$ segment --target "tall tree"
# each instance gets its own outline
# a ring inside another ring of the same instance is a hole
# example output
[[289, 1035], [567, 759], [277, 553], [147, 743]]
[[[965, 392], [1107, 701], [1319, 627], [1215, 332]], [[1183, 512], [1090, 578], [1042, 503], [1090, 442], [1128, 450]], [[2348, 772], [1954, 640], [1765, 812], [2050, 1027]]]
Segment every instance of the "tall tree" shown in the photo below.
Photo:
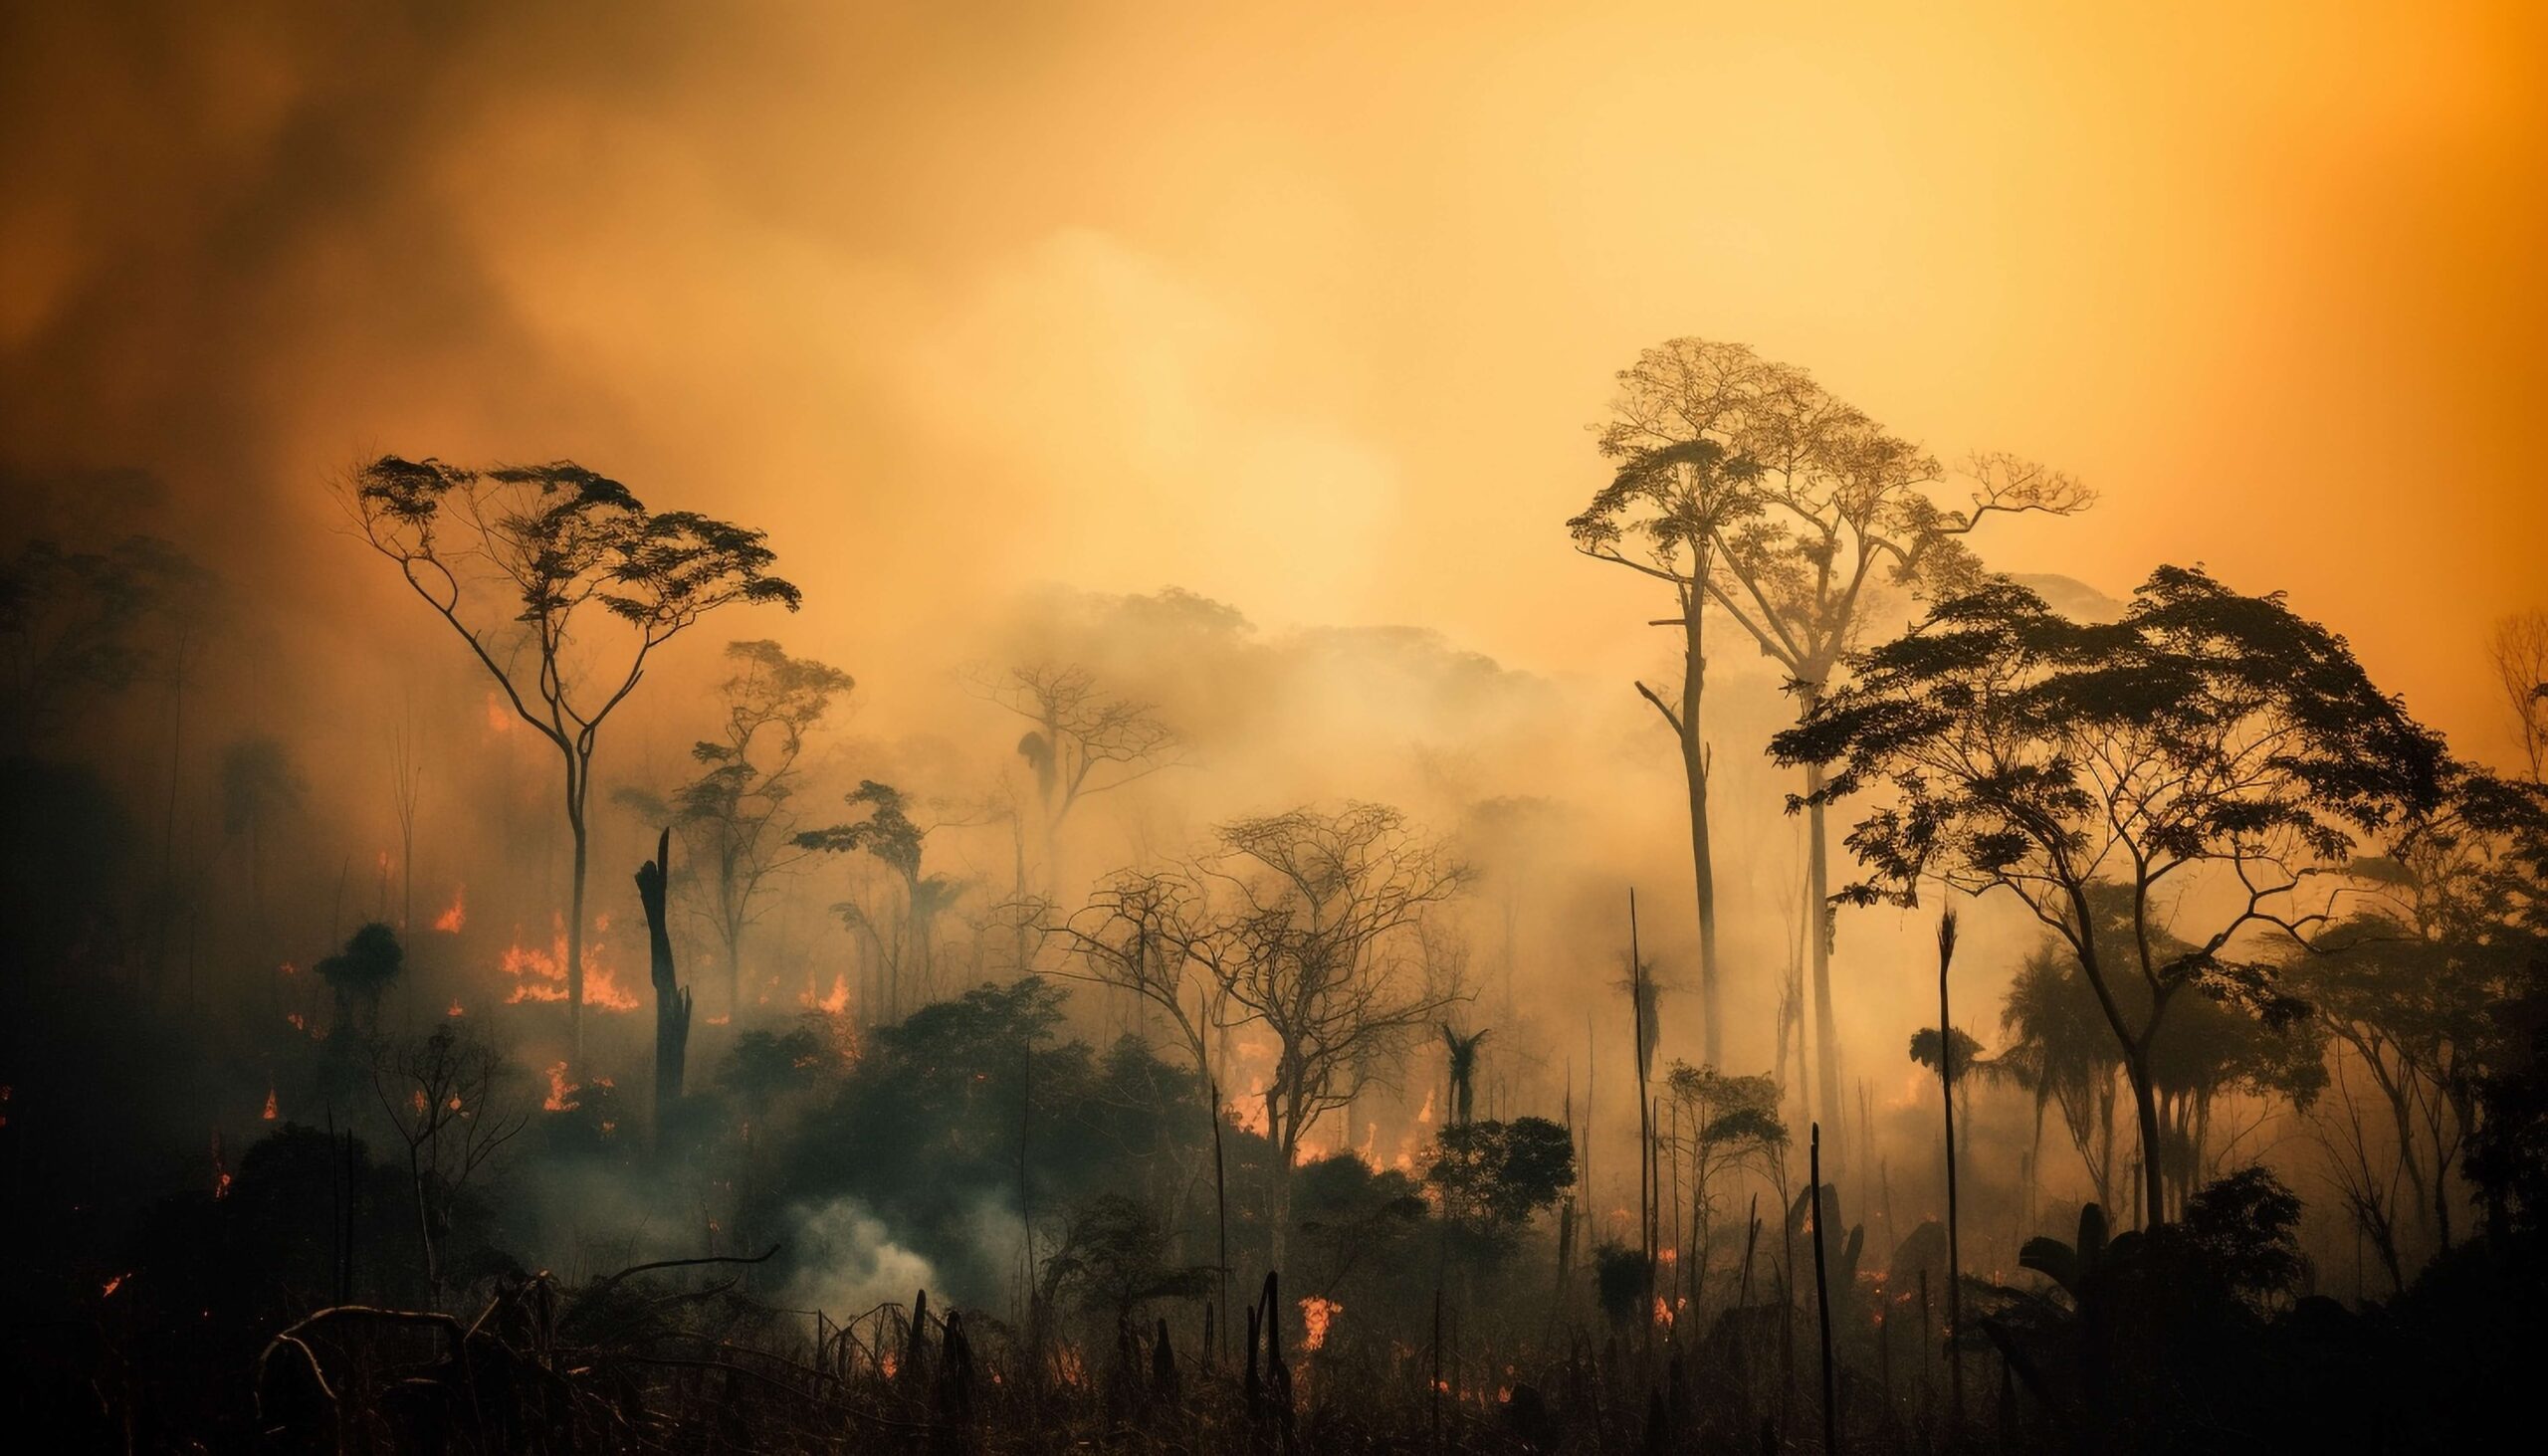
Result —
[[385, 455], [359, 468], [340, 488], [340, 499], [363, 537], [458, 636], [497, 684], [518, 716], [552, 744], [561, 758], [564, 816], [573, 842], [566, 965], [571, 1034], [580, 1054], [590, 788], [598, 735], [608, 718], [636, 690], [655, 651], [712, 611], [735, 604], [773, 603], [796, 610], [799, 588], [769, 572], [775, 558], [762, 533], [689, 512], [650, 512], [623, 484], [570, 462], [479, 470]]
[[[2521, 920], [2541, 891], [2520, 860], [2523, 845], [2548, 842], [2548, 796], [2530, 782], [2509, 781], [2454, 763], [2442, 811], [2399, 827], [2360, 868], [2388, 889], [2382, 899], [2327, 937], [2323, 953], [2292, 955], [2285, 973], [2314, 1010], [2321, 1030], [2351, 1051], [2381, 1096], [2394, 1142], [2385, 1151], [2434, 1247], [2447, 1250], [2453, 1238], [2454, 1180], [2477, 1125], [2479, 1086], [2505, 1052], [2502, 1008], [2518, 998], [2529, 959], [2540, 947]], [[2362, 1131], [2355, 1119], [2338, 1130], [2353, 1145], [2336, 1150], [2358, 1173], [2370, 1169], [2374, 1155], [2350, 1135]], [[2373, 1211], [2357, 1200], [2357, 1215]]]
[[869, 936], [890, 974], [883, 1013], [888, 1021], [900, 1018], [904, 971], [908, 966], [916, 989], [925, 995], [932, 981], [937, 921], [962, 894], [962, 881], [925, 871], [924, 862], [930, 830], [910, 816], [907, 796], [893, 785], [866, 779], [844, 801], [866, 812], [860, 819], [797, 834], [792, 842], [801, 848], [828, 853], [865, 853], [892, 872], [902, 893], [903, 912], [899, 924], [881, 928], [872, 915], [853, 901], [834, 906], [847, 924]]
[[[1883, 783], [1894, 800], [1870, 811], [1847, 836], [1865, 877], [1837, 892], [1840, 902], [1915, 904], [1924, 877], [1971, 894], [2005, 890], [2058, 936], [2078, 965], [2122, 1054], [2139, 1124], [2147, 1217], [2165, 1216], [2164, 1152], [2153, 1052], [2172, 1005], [2190, 990], [2268, 1021], [2288, 1023], [2306, 1010], [2277, 986], [2271, 961], [2248, 952], [2258, 936], [2309, 937], [2326, 929], [2357, 839], [2436, 807], [2445, 760], [2441, 740], [2374, 686], [2342, 639], [2293, 613], [2279, 596], [2243, 597], [2197, 570], [2160, 567], [2119, 622], [2087, 625], [2060, 617], [2028, 590], [2002, 580], [1944, 604], [1909, 634], [1857, 657], [1856, 679], [1772, 742], [1782, 764], [1838, 764], [1821, 791], [1827, 800]], [[2118, 958], [2095, 936], [2094, 886], [2110, 880], [2129, 896], [2132, 936]], [[2171, 922], [2185, 948], [2165, 954], [2156, 933]], [[2120, 992], [2129, 979], [2147, 998], [2136, 1008]]]
[[1091, 670], [1075, 664], [1025, 663], [974, 684], [974, 692], [1029, 723], [1015, 749], [1031, 777], [1044, 858], [1045, 896], [1062, 894], [1058, 862], [1060, 829], [1079, 802], [1182, 762], [1182, 742], [1152, 704], [1110, 693]]
[[716, 936], [725, 960], [729, 1018], [742, 1014], [742, 946], [772, 882], [807, 852], [793, 842], [796, 819], [789, 806], [797, 786], [805, 737], [855, 686], [850, 675], [810, 658], [792, 658], [775, 641], [733, 641], [725, 651], [733, 672], [720, 686], [722, 718], [717, 737], [696, 741], [691, 753], [701, 772], [663, 796], [641, 790], [622, 790], [616, 798], [679, 833], [692, 866], [693, 904]]
[[[1748, 489], [1754, 468], [1715, 441], [1701, 438], [1673, 448], [1629, 452], [1610, 482], [1568, 525], [1579, 551], [1665, 582], [1672, 594], [1674, 615], [1649, 624], [1678, 627], [1682, 646], [1680, 686], [1670, 696], [1639, 679], [1634, 686], [1674, 736], [1684, 772], [1699, 946], [1699, 985], [1703, 1042], [1709, 1062], [1722, 1060], [1722, 1038], [1713, 848], [1709, 814], [1710, 751], [1701, 720], [1706, 663], [1703, 629], [1707, 583], [1713, 577], [1719, 527], [1727, 519], [1753, 509]], [[1610, 432], [1604, 432], [1603, 450], [1613, 454]]]
[[[1960, 539], [1994, 513], [2075, 513], [2091, 503], [2092, 494], [2069, 477], [2006, 455], [1977, 455], [1968, 462], [1970, 504], [1962, 510], [1941, 509], [1927, 493], [1945, 479], [1937, 461], [1822, 389], [1804, 369], [1760, 358], [1745, 345], [1684, 337], [1647, 350], [1626, 370], [1598, 444], [1619, 465], [1613, 481], [1571, 525], [1580, 551], [1666, 579], [1673, 587], [1678, 614], [1657, 623], [1682, 629], [1684, 669], [1677, 707], [1641, 682], [1638, 687], [1679, 738], [1691, 800], [1693, 849], [1701, 906], [1701, 989], [1707, 1058], [1721, 1061], [1712, 887], [1705, 824], [1708, 753], [1700, 731], [1703, 617], [1713, 607], [1784, 672], [1804, 717], [1810, 715], [1858, 639], [1875, 586], [1887, 583], [1935, 600], [1973, 584], [1979, 569]], [[1825, 913], [1807, 936], [1821, 1105], [1839, 1108], [1840, 1074], [1829, 972], [1832, 927]], [[1826, 905], [1827, 855], [1818, 764], [1805, 766], [1807, 896]], [[1641, 561], [1620, 549], [1630, 536], [1643, 548]]]

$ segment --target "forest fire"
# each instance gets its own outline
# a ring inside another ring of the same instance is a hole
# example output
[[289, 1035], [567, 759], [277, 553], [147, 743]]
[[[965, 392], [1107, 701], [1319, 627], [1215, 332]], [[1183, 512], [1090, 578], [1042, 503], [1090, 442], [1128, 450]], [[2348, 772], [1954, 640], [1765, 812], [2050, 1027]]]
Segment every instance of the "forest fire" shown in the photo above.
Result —
[[1315, 1352], [1323, 1349], [1327, 1342], [1332, 1323], [1337, 1316], [1343, 1313], [1343, 1305], [1322, 1297], [1312, 1296], [1298, 1301], [1304, 1328], [1303, 1349], [1305, 1352]]
[[438, 5], [415, 17], [130, 0], [0, 10], [0, 1210], [12, 1225], [0, 1384], [28, 1450], [578, 1456], [1953, 1456], [2519, 1450], [2548, 1345], [2548, 504], [2531, 410], [2548, 383], [2548, 4], [2205, 7], [1606, 4], [1001, 7]]
[[[552, 936], [548, 946], [525, 945], [518, 939], [503, 952], [498, 969], [515, 980], [506, 1003], [564, 1003], [570, 992], [566, 973], [567, 943], [562, 915], [552, 917]], [[608, 1012], [633, 1012], [641, 1006], [637, 998], [619, 985], [615, 969], [602, 957], [605, 947], [600, 940], [588, 938], [583, 947], [584, 982], [583, 993], [585, 1007]], [[608, 929], [608, 916], [595, 919], [596, 932]]]
[[567, 1063], [561, 1060], [550, 1065], [546, 1071], [547, 1093], [541, 1105], [543, 1111], [553, 1113], [572, 1111], [581, 1106], [574, 1096], [580, 1089], [580, 1085], [568, 1080]]

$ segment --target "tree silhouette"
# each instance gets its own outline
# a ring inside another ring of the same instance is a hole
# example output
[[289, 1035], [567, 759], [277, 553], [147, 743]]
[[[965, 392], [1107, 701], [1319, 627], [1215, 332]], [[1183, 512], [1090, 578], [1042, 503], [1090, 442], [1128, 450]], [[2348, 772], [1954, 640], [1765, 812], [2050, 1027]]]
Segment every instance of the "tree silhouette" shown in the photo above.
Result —
[[702, 771], [665, 795], [622, 789], [615, 797], [653, 822], [670, 824], [682, 839], [696, 889], [692, 902], [719, 939], [729, 985], [728, 1016], [741, 1015], [743, 942], [772, 882], [807, 852], [794, 844], [794, 817], [789, 806], [797, 785], [805, 735], [820, 724], [837, 700], [855, 688], [851, 676], [814, 659], [790, 657], [775, 641], [733, 641], [725, 651], [734, 672], [720, 686], [722, 716], [719, 736], [694, 742], [691, 755]]
[[[1680, 1111], [1688, 1132], [1686, 1143], [1690, 1186], [1691, 1238], [1696, 1247], [1675, 1264], [1675, 1279], [1690, 1278], [1693, 1289], [1702, 1290], [1712, 1251], [1717, 1201], [1724, 1177], [1747, 1166], [1766, 1167], [1783, 1159], [1790, 1135], [1779, 1115], [1780, 1086], [1767, 1075], [1726, 1074], [1711, 1066], [1694, 1067], [1676, 1060], [1663, 1077], [1665, 1093]], [[1668, 1194], [1677, 1202], [1677, 1186]]]
[[[580, 1053], [590, 787], [599, 729], [640, 683], [654, 651], [711, 612], [738, 603], [775, 603], [795, 611], [801, 596], [794, 584], [768, 573], [775, 559], [762, 533], [689, 512], [650, 513], [623, 484], [570, 462], [478, 470], [385, 455], [357, 469], [338, 494], [361, 535], [458, 636], [497, 683], [520, 718], [555, 746], [562, 764], [565, 814], [573, 845], [566, 964], [570, 1033]], [[615, 659], [596, 648], [605, 622], [619, 626]]]
[[2501, 618], [2492, 629], [2488, 644], [2489, 658], [2528, 777], [2536, 783], [2548, 769], [2548, 610], [2535, 609]]
[[[1858, 637], [1873, 587], [1885, 581], [1935, 601], [1972, 584], [1978, 567], [1960, 540], [1992, 513], [2083, 511], [2094, 496], [2068, 476], [2004, 454], [1974, 455], [1965, 466], [1971, 498], [1965, 510], [1941, 509], [1926, 492], [1945, 478], [1936, 461], [1823, 389], [1803, 369], [1761, 358], [1745, 345], [1683, 337], [1647, 350], [1624, 372], [1599, 449], [1619, 464], [1613, 480], [1570, 525], [1580, 551], [1669, 582], [1678, 612], [1656, 624], [1682, 628], [1684, 671], [1677, 709], [1641, 682], [1637, 687], [1679, 738], [1690, 797], [1701, 926], [1701, 989], [1706, 1057], [1721, 1061], [1712, 875], [1705, 823], [1708, 754], [1700, 729], [1704, 614], [1719, 611], [1783, 671], [1808, 718]], [[1840, 1107], [1840, 1076], [1828, 964], [1832, 934], [1826, 915], [1808, 936], [1820, 1104]], [[1819, 764], [1806, 763], [1807, 895], [1819, 907], [1825, 900], [1827, 865]], [[1621, 549], [1632, 539], [1643, 559]]]
[[404, 950], [394, 930], [386, 924], [372, 921], [357, 929], [340, 951], [322, 958], [316, 967], [334, 993], [337, 1009], [337, 1026], [350, 1036], [358, 1026], [376, 1025], [379, 999], [404, 968]]
[[1224, 824], [1190, 873], [1219, 899], [1188, 952], [1206, 966], [1227, 999], [1233, 1024], [1261, 1023], [1276, 1042], [1276, 1059], [1263, 1094], [1271, 1151], [1273, 1256], [1279, 1268], [1289, 1223], [1291, 1174], [1305, 1139], [1326, 1114], [1350, 1105], [1375, 1075], [1457, 1000], [1456, 989], [1407, 975], [1399, 944], [1428, 912], [1460, 891], [1466, 871], [1408, 828], [1401, 812], [1383, 805], [1355, 802], [1333, 812], [1308, 807]]
[[1116, 696], [1103, 688], [1089, 669], [1075, 664], [1030, 663], [1012, 666], [999, 676], [975, 684], [977, 694], [1028, 721], [1031, 726], [1015, 749], [1034, 776], [1048, 858], [1059, 827], [1084, 797], [1108, 791], [1182, 761], [1180, 738], [1149, 703]]
[[695, 1002], [693, 989], [679, 981], [669, 927], [668, 904], [671, 830], [660, 831], [655, 857], [644, 863], [633, 876], [649, 932], [650, 982], [656, 998], [657, 1033], [653, 1097], [655, 1138], [659, 1148], [667, 1144], [669, 1117], [684, 1097], [689, 1034]]
[[[2198, 570], [2160, 567], [2119, 623], [2082, 625], [2053, 613], [2036, 594], [2003, 580], [1944, 604], [1911, 633], [1856, 658], [1856, 679], [1772, 742], [1782, 764], [1838, 763], [1820, 796], [1831, 800], [1882, 783], [1895, 800], [1866, 814], [1847, 837], [1865, 877], [1837, 893], [1839, 902], [1913, 904], [1926, 876], [1966, 893], [2005, 890], [2069, 947], [2123, 1055], [2141, 1136], [2148, 1217], [2165, 1216], [2164, 1153], [2154, 1050], [2171, 1008], [2189, 989], [2275, 1024], [2306, 1014], [2240, 938], [2268, 932], [2305, 938], [2326, 928], [2356, 839], [2435, 808], [2445, 759], [2441, 741], [2374, 687], [2342, 639], [2292, 613], [2278, 596], [2242, 597]], [[2125, 886], [2133, 933], [2120, 958], [2099, 942], [2090, 895], [2100, 880]], [[2186, 948], [2170, 955], [2153, 938], [2172, 908]], [[2207, 872], [2224, 893], [2215, 900], [2176, 892]], [[2122, 998], [2127, 981], [2147, 994], [2141, 1009]]]
[[440, 1250], [471, 1178], [528, 1125], [529, 1109], [508, 1080], [503, 1056], [479, 1029], [445, 1019], [426, 1035], [379, 1045], [371, 1070], [374, 1093], [387, 1123], [404, 1147], [429, 1301], [439, 1301], [444, 1276]]
[[864, 909], [849, 901], [833, 907], [846, 923], [870, 936], [889, 971], [885, 1016], [899, 1017], [903, 974], [908, 960], [914, 983], [925, 993], [933, 978], [936, 923], [963, 892], [961, 881], [924, 871], [923, 863], [930, 830], [911, 818], [903, 791], [877, 780], [864, 780], [844, 801], [867, 810], [865, 818], [798, 834], [793, 842], [804, 849], [828, 853], [867, 853], [894, 874], [902, 894], [904, 915], [899, 928], [879, 927]]
[[1564, 1127], [1543, 1119], [1526, 1117], [1510, 1121], [1463, 1122], [1442, 1128], [1423, 1172], [1426, 1182], [1441, 1192], [1445, 1214], [1466, 1224], [1490, 1252], [1500, 1252], [1533, 1215], [1556, 1204], [1577, 1181], [1572, 1135]]
[[1438, 1026], [1445, 1050], [1447, 1079], [1450, 1099], [1449, 1120], [1453, 1127], [1471, 1122], [1473, 1107], [1474, 1077], [1479, 1049], [1489, 1033], [1488, 1028], [1464, 1034], [1446, 1020]]
[[[2290, 955], [2284, 974], [2313, 1008], [2321, 1031], [2352, 1053], [2380, 1095], [2393, 1141], [2387, 1155], [2416, 1205], [2417, 1220], [2440, 1250], [2453, 1239], [2454, 1179], [2480, 1121], [2478, 1099], [2482, 1081], [2507, 1051], [2501, 1007], [2518, 999], [2527, 958], [2538, 946], [2521, 923], [2526, 908], [2537, 904], [2542, 890], [2521, 861], [2521, 846], [2548, 838], [2548, 795], [2531, 782], [2505, 780], [2453, 763], [2441, 811], [2396, 827], [2357, 869], [2380, 880], [2388, 893], [2323, 938], [2320, 952]], [[2360, 1181], [2374, 1159], [2352, 1122], [2338, 1130], [2337, 1161], [2357, 1177], [2356, 1213], [2367, 1214], [2378, 1183]]]

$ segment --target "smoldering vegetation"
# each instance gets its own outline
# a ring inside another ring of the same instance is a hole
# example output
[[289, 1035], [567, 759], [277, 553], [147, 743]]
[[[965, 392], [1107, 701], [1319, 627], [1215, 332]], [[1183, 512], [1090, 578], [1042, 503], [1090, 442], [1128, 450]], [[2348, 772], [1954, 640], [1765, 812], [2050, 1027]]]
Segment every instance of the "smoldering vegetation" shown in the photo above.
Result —
[[[359, 623], [297, 622], [245, 561], [199, 558], [144, 476], [21, 473], [0, 595], [8, 672], [0, 1156], [6, 1156], [12, 1405], [62, 1448], [314, 1451], [2448, 1449], [2500, 1428], [2538, 1356], [2548, 1125], [2541, 904], [2548, 632], [2517, 618], [2490, 643], [2525, 759], [2490, 770], [2414, 720], [2327, 627], [2199, 570], [2160, 565], [2127, 596], [1989, 568], [1995, 517], [2090, 511], [2080, 482], [2004, 454], [1947, 465], [1748, 348], [1679, 338], [1622, 371], [1581, 513], [1548, 536], [1649, 592], [1654, 671], [1633, 684], [1516, 671], [1418, 627], [1268, 629], [1202, 595], [1023, 589], [916, 669], [794, 634], [796, 544], [571, 463], [488, 467], [379, 455], [326, 483], [348, 526], [321, 570], [380, 587]], [[358, 670], [313, 640], [377, 637]]]

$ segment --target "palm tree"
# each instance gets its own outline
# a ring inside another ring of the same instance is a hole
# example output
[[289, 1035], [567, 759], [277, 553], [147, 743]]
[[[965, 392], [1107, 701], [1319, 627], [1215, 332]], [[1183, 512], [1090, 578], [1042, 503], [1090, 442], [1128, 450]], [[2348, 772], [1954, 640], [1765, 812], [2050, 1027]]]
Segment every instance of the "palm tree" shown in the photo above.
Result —
[[2007, 1044], [1998, 1056], [1978, 1065], [1985, 1075], [2013, 1082], [2034, 1095], [2037, 1147], [2046, 1105], [2057, 1106], [2096, 1192], [2097, 1203], [2111, 1207], [2113, 1199], [2115, 1116], [2122, 1059], [2090, 993], [2068, 961], [2047, 946], [2027, 956], [2003, 1002], [2001, 1025]]

